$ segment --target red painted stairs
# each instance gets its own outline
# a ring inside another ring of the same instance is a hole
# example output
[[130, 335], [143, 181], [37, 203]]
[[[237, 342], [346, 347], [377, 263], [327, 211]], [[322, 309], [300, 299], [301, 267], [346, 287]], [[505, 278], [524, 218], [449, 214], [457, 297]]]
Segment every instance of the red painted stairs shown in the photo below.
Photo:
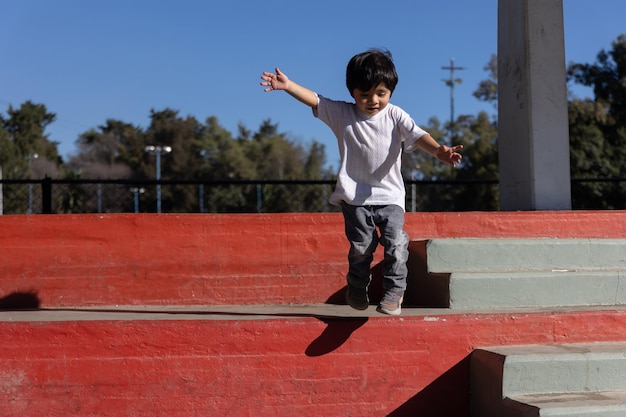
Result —
[[[626, 307], [612, 306], [467, 310], [452, 309], [440, 290], [442, 280], [427, 272], [426, 243], [429, 239], [468, 238], [625, 238], [626, 212], [521, 212], [517, 213], [407, 213], [407, 230], [411, 236], [410, 287], [402, 317], [383, 316], [370, 309], [359, 313], [342, 304], [347, 249], [340, 214], [202, 215], [64, 215], [0, 216], [0, 335], [0, 414], [4, 416], [210, 416], [471, 416], [470, 364], [473, 351], [484, 346], [618, 342], [626, 340]], [[372, 304], [379, 297], [373, 285]]]

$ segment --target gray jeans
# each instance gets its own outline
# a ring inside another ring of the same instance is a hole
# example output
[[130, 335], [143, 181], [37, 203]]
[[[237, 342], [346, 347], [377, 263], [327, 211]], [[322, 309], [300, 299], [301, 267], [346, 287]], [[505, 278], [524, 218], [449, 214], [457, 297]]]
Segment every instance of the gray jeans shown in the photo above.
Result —
[[345, 224], [345, 232], [350, 244], [350, 248], [348, 256], [349, 266], [347, 278], [348, 284], [357, 288], [366, 288], [369, 284], [373, 255], [379, 242], [384, 248], [383, 275], [383, 290], [399, 293], [405, 292], [406, 287], [408, 252], [408, 236], [404, 229], [404, 210], [396, 205], [372, 206], [353, 206], [342, 202], [342, 208]]

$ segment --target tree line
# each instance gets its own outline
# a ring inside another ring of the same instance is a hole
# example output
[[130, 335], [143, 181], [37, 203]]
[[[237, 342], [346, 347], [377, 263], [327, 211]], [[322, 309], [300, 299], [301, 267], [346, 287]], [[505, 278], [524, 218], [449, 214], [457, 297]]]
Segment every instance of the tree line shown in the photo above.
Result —
[[[76, 142], [76, 153], [66, 161], [58, 154], [57, 143], [49, 140], [45, 129], [57, 119], [43, 104], [26, 101], [15, 109], [11, 104], [5, 114], [0, 114], [0, 165], [4, 179], [23, 179], [49, 177], [59, 179], [154, 179], [155, 158], [144, 151], [147, 145], [171, 146], [175, 151], [167, 156], [167, 164], [162, 164], [162, 178], [182, 180], [333, 180], [335, 173], [326, 167], [325, 146], [315, 140], [305, 145], [278, 131], [278, 125], [267, 119], [253, 132], [241, 123], [235, 133], [222, 128], [216, 116], [209, 116], [202, 122], [192, 116], [182, 117], [175, 109], [151, 110], [148, 127], [142, 128], [120, 120], [111, 119], [81, 134]], [[592, 87], [594, 98], [569, 97], [570, 158], [571, 177], [577, 180], [572, 186], [572, 206], [577, 209], [625, 209], [626, 181], [610, 181], [626, 177], [626, 67], [626, 35], [620, 35], [612, 44], [611, 49], [599, 51], [595, 63], [572, 63], [567, 67], [568, 82]], [[460, 115], [451, 123], [443, 123], [433, 116], [423, 127], [445, 143], [464, 144], [463, 163], [458, 169], [451, 169], [422, 153], [404, 154], [403, 168], [406, 180], [441, 182], [439, 186], [420, 189], [420, 207], [430, 210], [498, 210], [498, 186], [492, 182], [498, 178], [497, 119], [493, 114], [481, 112], [476, 115]], [[478, 99], [495, 105], [497, 101], [497, 58], [494, 54], [486, 66], [487, 79], [480, 83], [473, 95]], [[268, 211], [291, 211], [302, 206], [302, 201], [292, 201], [283, 196], [275, 199]], [[225, 190], [215, 196], [235, 209], [244, 197], [239, 192]], [[485, 181], [481, 187], [465, 186], [470, 181]]]

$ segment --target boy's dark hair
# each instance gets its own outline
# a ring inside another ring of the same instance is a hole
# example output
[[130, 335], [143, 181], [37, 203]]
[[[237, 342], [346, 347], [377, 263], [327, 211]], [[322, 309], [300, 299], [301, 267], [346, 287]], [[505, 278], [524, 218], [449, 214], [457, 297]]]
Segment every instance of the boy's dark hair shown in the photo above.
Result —
[[374, 49], [370, 49], [367, 51], [356, 55], [348, 62], [346, 73], [346, 84], [351, 96], [355, 88], [364, 91], [368, 91], [382, 82], [393, 93], [398, 81], [398, 78], [391, 54], [388, 50]]

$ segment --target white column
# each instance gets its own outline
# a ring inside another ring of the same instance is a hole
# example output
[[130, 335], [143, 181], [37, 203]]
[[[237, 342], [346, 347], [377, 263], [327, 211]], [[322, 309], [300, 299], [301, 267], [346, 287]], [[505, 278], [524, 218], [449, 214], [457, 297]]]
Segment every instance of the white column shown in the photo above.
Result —
[[563, 0], [498, 0], [498, 107], [500, 199], [500, 210], [571, 210], [571, 199], [566, 75], [565, 70]]

